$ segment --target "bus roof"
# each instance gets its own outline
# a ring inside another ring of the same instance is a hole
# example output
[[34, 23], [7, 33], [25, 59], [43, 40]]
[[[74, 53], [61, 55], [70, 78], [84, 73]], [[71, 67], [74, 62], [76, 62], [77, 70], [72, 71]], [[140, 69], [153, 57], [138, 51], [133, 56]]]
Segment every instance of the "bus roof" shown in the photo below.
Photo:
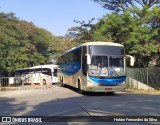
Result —
[[30, 69], [28, 68], [19, 68], [14, 71], [25, 70]]
[[80, 45], [76, 47], [71, 48], [71, 49], [66, 51], [66, 52], [61, 55], [60, 56], [64, 55], [69, 52], [71, 52], [71, 51], [76, 49], [82, 46], [96, 45], [102, 45], [113, 46], [117, 46], [124, 47], [122, 44], [111, 42], [98, 41], [95, 41], [91, 42], [87, 42]]
[[81, 45], [82, 46], [95, 45], [102, 45], [115, 46], [122, 46], [122, 47], [124, 46], [118, 43], [110, 42], [97, 41], [95, 42], [87, 42]]
[[58, 67], [58, 65], [51, 64], [47, 64], [45, 65], [39, 65], [31, 67], [30, 69], [39, 68], [47, 68]]

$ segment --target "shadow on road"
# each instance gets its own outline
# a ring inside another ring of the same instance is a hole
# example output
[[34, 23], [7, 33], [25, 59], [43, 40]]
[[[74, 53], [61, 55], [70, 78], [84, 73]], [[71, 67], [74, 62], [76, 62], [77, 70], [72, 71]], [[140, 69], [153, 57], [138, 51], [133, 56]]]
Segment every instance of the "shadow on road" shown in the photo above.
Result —
[[[18, 101], [15, 97], [11, 98], [7, 97], [0, 97], [0, 115], [3, 116], [11, 116], [15, 115], [22, 116], [20, 115], [27, 116], [115, 116], [119, 115], [120, 116], [124, 115], [129, 116], [160, 116], [160, 109], [158, 108], [160, 104], [160, 96], [146, 95], [122, 94], [117, 94], [110, 96], [111, 95], [107, 96], [106, 95], [105, 93], [88, 93], [83, 95], [77, 94], [77, 90], [73, 88], [67, 87], [63, 88], [57, 88], [57, 89], [53, 91], [50, 90], [52, 89], [44, 90], [42, 91], [52, 91], [51, 92], [52, 93], [46, 93], [49, 95], [44, 95], [46, 96], [40, 98], [39, 95], [33, 94], [32, 100], [33, 99], [37, 100], [37, 98], [41, 99], [41, 103], [37, 105], [33, 105], [33, 107], [29, 102], [29, 98], [25, 101], [19, 102]], [[93, 119], [87, 119], [86, 121], [81, 123], [76, 121], [72, 122], [65, 122], [61, 121], [55, 123], [51, 122], [50, 124], [54, 124], [59, 125], [59, 124], [70, 125], [75, 125], [79, 124], [86, 125], [97, 125], [97, 122], [93, 122]], [[108, 122], [102, 122], [100, 120], [98, 124], [104, 124], [113, 125], [118, 124], [120, 123]], [[27, 109], [28, 106], [32, 106], [32, 109], [24, 114], [20, 113]], [[138, 122], [135, 124], [144, 125], [150, 125], [150, 123], [142, 122]], [[67, 91], [70, 95], [67, 97], [65, 92], [64, 94], [63, 89], [68, 89], [72, 91]], [[127, 123], [120, 122], [123, 124], [128, 125], [132, 125], [132, 123], [131, 122]], [[45, 124], [47, 123], [43, 123], [41, 124]], [[54, 95], [57, 94], [56, 96]], [[48, 102], [47, 100], [48, 97]]]
[[[53, 100], [39, 104], [39, 105], [35, 106], [33, 111], [29, 112], [24, 115], [35, 116], [120, 116], [124, 115], [133, 116], [149, 116], [147, 115], [153, 116], [160, 115], [158, 109], [159, 111], [158, 106], [159, 102], [154, 102], [154, 100], [160, 98], [157, 96], [148, 96], [142, 95], [122, 94], [111, 96], [103, 96], [106, 94], [99, 93], [98, 95], [94, 93], [88, 94], [75, 97], [63, 98], [63, 94], [62, 96], [60, 92], [59, 95], [60, 98], [57, 98]], [[83, 120], [83, 125], [89, 125], [94, 124], [96, 125], [96, 122], [93, 122], [93, 119], [88, 119], [84, 122]], [[103, 122], [99, 121], [99, 124], [117, 124], [119, 123], [109, 122]], [[144, 123], [137, 122], [138, 125], [150, 125], [152, 124], [146, 122]], [[71, 89], [72, 91], [77, 93], [76, 89], [66, 87], [67, 89]], [[128, 122], [130, 123], [125, 123], [125, 125], [132, 125], [132, 123]], [[72, 123], [72, 122], [68, 124], [69, 125], [73, 124]], [[80, 122], [76, 123], [77, 124]]]
[[27, 107], [27, 102], [26, 101], [19, 103], [18, 104], [16, 98], [2, 97], [0, 97], [0, 116], [10, 116], [21, 115], [21, 111], [22, 113]]
[[[122, 94], [115, 93], [109, 92], [104, 93], [106, 92], [83, 92], [84, 93], [81, 95], [87, 96], [122, 96]], [[74, 92], [78, 93], [78, 89], [74, 87], [66, 85], [64, 87], [68, 89], [73, 91]]]

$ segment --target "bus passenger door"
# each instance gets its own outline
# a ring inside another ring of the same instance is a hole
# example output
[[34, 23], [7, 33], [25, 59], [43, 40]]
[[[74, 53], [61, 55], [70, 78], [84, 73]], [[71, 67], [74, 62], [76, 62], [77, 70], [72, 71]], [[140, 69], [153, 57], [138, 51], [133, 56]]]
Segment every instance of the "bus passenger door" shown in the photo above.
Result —
[[52, 79], [52, 83], [58, 83], [57, 70], [58, 69], [53, 69]]

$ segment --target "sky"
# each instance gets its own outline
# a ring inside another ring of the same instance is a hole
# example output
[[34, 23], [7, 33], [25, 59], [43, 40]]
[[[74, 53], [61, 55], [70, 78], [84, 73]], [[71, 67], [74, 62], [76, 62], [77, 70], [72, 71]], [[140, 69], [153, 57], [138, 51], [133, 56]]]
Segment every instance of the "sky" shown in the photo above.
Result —
[[75, 26], [79, 26], [73, 21], [76, 20], [81, 21], [85, 21], [86, 23], [93, 18], [95, 18], [96, 19], [92, 22], [95, 23], [99, 21], [97, 20], [109, 12], [109, 11], [103, 8], [98, 4], [94, 2], [91, 0], [0, 0], [0, 12], [8, 13], [11, 12], [15, 13], [15, 15], [18, 19], [23, 20], [30, 22], [31, 22], [36, 26], [40, 28], [43, 28], [47, 30], [56, 36], [64, 36], [69, 28]]

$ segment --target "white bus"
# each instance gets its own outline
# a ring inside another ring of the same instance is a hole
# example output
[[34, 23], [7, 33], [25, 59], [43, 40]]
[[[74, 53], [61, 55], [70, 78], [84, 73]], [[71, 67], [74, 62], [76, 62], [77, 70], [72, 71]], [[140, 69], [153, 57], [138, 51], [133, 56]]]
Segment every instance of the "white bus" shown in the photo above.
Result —
[[29, 77], [29, 73], [32, 71], [28, 68], [19, 68], [21, 69], [17, 69], [14, 73], [16, 74], [14, 75], [16, 79], [16, 84], [30, 84]]
[[15, 72], [15, 76], [18, 76], [18, 74], [20, 75], [22, 82], [22, 83], [37, 84], [45, 85], [50, 84], [56, 83], [58, 82], [57, 77], [57, 70], [58, 66], [53, 64], [47, 64], [45, 65], [40, 65], [28, 68], [21, 69], [17, 69]]
[[58, 66], [57, 65], [49, 64], [47, 65], [43, 65], [35, 66], [30, 68], [32, 72], [30, 75], [30, 78], [33, 84], [45, 84], [43, 85], [56, 83], [58, 82], [57, 77], [57, 70]]
[[[83, 93], [83, 91], [94, 92], [105, 92], [112, 93], [118, 91], [122, 91], [125, 89], [126, 83], [125, 85], [126, 75], [126, 59], [127, 55], [125, 53], [124, 46], [120, 44], [116, 43], [108, 42], [101, 42], [97, 41], [99, 42], [88, 42], [81, 45], [70, 50], [69, 50], [63, 54], [58, 58], [59, 71], [58, 72], [58, 82], [59, 80], [61, 87], [65, 84], [78, 88], [78, 93]], [[128, 55], [129, 58], [130, 56], [130, 63], [133, 67], [134, 63], [134, 59], [133, 57]]]

